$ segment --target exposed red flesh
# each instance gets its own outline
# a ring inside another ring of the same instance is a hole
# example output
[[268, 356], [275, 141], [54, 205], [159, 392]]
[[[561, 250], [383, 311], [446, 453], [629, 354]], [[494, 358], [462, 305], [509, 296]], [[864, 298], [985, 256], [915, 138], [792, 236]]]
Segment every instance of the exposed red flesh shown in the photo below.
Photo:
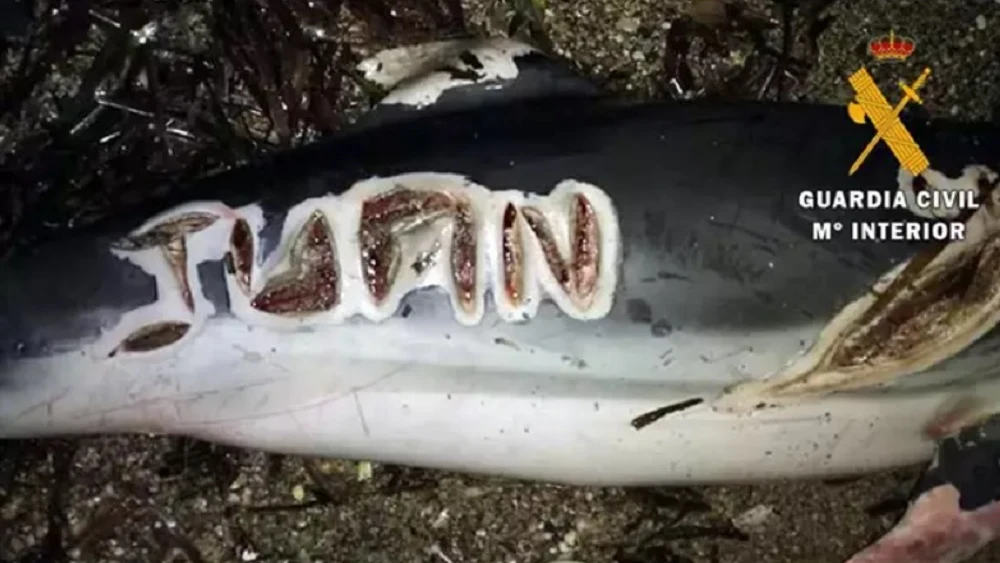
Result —
[[549, 225], [541, 211], [533, 207], [523, 207], [522, 212], [529, 227], [536, 237], [541, 247], [545, 260], [556, 280], [567, 294], [572, 294], [571, 271], [563, 258]]
[[230, 258], [237, 283], [246, 294], [250, 292], [253, 257], [253, 240], [251, 231], [248, 222], [242, 219], [236, 221], [230, 237]]
[[332, 233], [324, 215], [317, 212], [310, 219], [299, 235], [300, 239], [293, 247], [293, 254], [290, 258], [291, 269], [282, 275], [268, 281], [264, 288], [250, 303], [253, 307], [264, 312], [287, 315], [320, 312], [332, 309], [339, 301], [339, 281]]
[[[477, 235], [471, 204], [461, 198], [445, 192], [424, 191], [398, 187], [389, 192], [370, 198], [363, 203], [359, 234], [363, 277], [369, 293], [376, 303], [381, 303], [390, 293], [401, 258], [398, 242], [395, 237], [418, 225], [448, 214], [455, 220], [450, 257], [452, 274], [459, 302], [466, 311], [475, 305], [477, 261]], [[585, 308], [591, 305], [596, 294], [600, 272], [600, 228], [596, 212], [588, 198], [578, 194], [572, 198], [569, 257], [564, 256], [545, 216], [538, 208], [527, 206], [520, 209], [530, 230], [539, 242], [545, 262], [563, 291], [578, 305]], [[518, 208], [509, 203], [504, 210], [501, 229], [502, 265], [505, 291], [510, 302], [519, 303], [523, 298], [524, 284], [523, 243], [518, 221]]]
[[376, 304], [381, 304], [388, 294], [393, 280], [397, 255], [391, 236], [386, 230], [375, 228], [373, 229], [362, 229], [359, 237], [361, 246], [362, 273], [368, 290]]
[[190, 311], [194, 311], [194, 305], [193, 296], [190, 285], [187, 267], [187, 246], [184, 238], [178, 238], [171, 241], [163, 247], [164, 251], [164, 255], [180, 287], [182, 298], [186, 306]]
[[512, 204], [508, 203], [504, 211], [502, 222], [502, 254], [505, 291], [509, 300], [515, 305], [520, 305], [523, 294], [524, 280], [523, 249], [517, 208]]
[[165, 347], [178, 341], [187, 333], [191, 326], [190, 324], [181, 322], [159, 322], [139, 328], [123, 340], [108, 356], [112, 357], [121, 352], [146, 352]]
[[368, 199], [362, 205], [360, 233], [362, 273], [367, 288], [374, 301], [379, 304], [387, 297], [394, 282], [400, 258], [396, 238], [401, 230], [450, 213], [454, 217], [455, 223], [451, 254], [452, 275], [457, 288], [459, 301], [467, 311], [475, 304], [477, 242], [471, 205], [445, 192], [415, 190], [398, 187], [387, 193]]
[[389, 226], [399, 221], [423, 215], [429, 215], [448, 210], [454, 202], [449, 195], [441, 192], [421, 191], [398, 187], [386, 193], [366, 200], [362, 205], [361, 220], [363, 226]]
[[583, 195], [577, 195], [575, 199], [575, 212], [573, 224], [573, 248], [572, 269], [575, 280], [575, 289], [578, 298], [585, 307], [593, 301], [599, 279], [600, 241], [599, 227], [595, 211], [588, 200]]
[[172, 241], [208, 228], [218, 220], [218, 216], [212, 213], [200, 212], [188, 212], [180, 214], [152, 227], [141, 233], [130, 235], [114, 243], [113, 246], [124, 250], [141, 250], [165, 245]]
[[528, 225], [540, 244], [546, 263], [563, 290], [580, 306], [586, 308], [591, 304], [596, 293], [600, 271], [600, 231], [596, 214], [590, 202], [582, 195], [575, 195], [573, 203], [571, 229], [571, 256], [567, 260], [561, 253], [548, 221], [539, 209], [532, 207], [524, 207], [522, 211]]
[[471, 205], [466, 202], [461, 202], [456, 206], [451, 255], [453, 280], [457, 289], [459, 302], [466, 311], [470, 311], [475, 307], [477, 286], [477, 233]]

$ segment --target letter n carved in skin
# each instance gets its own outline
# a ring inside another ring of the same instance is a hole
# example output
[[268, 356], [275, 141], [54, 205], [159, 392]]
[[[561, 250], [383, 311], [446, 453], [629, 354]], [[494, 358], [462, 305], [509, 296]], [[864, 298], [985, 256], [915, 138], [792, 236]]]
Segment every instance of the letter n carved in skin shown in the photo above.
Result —
[[[587, 310], [596, 297], [600, 272], [600, 231], [596, 213], [590, 201], [583, 194], [574, 194], [570, 203], [569, 256], [565, 257], [561, 251], [549, 221], [541, 210], [534, 206], [524, 206], [520, 210], [530, 231], [537, 241], [546, 264], [561, 289], [580, 310]], [[504, 238], [502, 242], [505, 278], [505, 284], [509, 297], [516, 302], [513, 296], [523, 287], [523, 268], [517, 266], [517, 261], [522, 260], [521, 236], [517, 228], [516, 217], [517, 209], [510, 204], [504, 215]]]

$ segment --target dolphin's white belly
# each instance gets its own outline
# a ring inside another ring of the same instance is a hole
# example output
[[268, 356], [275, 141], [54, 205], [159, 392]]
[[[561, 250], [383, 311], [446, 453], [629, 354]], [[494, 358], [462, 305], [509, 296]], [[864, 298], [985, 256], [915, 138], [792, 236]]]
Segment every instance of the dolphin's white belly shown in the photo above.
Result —
[[[140, 431], [180, 433], [273, 451], [367, 459], [568, 482], [633, 484], [726, 481], [857, 472], [919, 461], [928, 457], [934, 443], [922, 430], [951, 405], [971, 395], [1000, 397], [1000, 382], [931, 388], [909, 394], [866, 392], [753, 413], [715, 412], [707, 403], [752, 366], [778, 368], [788, 360], [782, 349], [814, 334], [822, 327], [804, 325], [793, 330], [758, 333], [738, 340], [754, 350], [732, 349], [733, 338], [724, 334], [685, 335], [685, 343], [663, 338], [661, 346], [641, 345], [628, 328], [599, 336], [582, 325], [560, 327], [541, 323], [512, 327], [503, 324], [474, 330], [415, 324], [399, 319], [380, 325], [347, 326], [284, 334], [249, 327], [234, 318], [211, 319], [189, 345], [155, 362], [125, 361], [110, 365], [74, 352], [19, 363], [25, 377], [49, 377], [50, 383], [23, 401], [14, 417], [3, 420], [4, 435], [38, 434], [41, 427], [53, 433]], [[684, 402], [692, 406], [636, 428], [634, 421], [646, 413]], [[0, 398], [0, 412], [14, 410]]]

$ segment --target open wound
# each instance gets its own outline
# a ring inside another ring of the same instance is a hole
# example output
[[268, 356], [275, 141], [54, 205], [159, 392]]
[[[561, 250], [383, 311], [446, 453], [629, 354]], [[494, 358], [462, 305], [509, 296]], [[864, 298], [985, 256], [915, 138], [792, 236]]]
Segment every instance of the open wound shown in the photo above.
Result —
[[595, 298], [600, 272], [600, 234], [595, 211], [585, 196], [576, 193], [573, 197], [569, 212], [570, 222], [570, 250], [567, 257], [561, 252], [556, 238], [545, 216], [538, 208], [527, 206], [521, 209], [529, 229], [536, 239], [546, 264], [561, 289], [579, 309], [588, 309]]
[[[453, 301], [465, 314], [475, 314], [477, 307], [477, 275], [478, 237], [477, 226], [471, 202], [463, 195], [443, 191], [414, 189], [396, 185], [392, 190], [365, 200], [362, 206], [359, 231], [361, 270], [368, 293], [376, 305], [380, 306], [389, 298], [393, 287], [405, 288], [438, 264], [443, 255], [447, 255], [449, 284], [453, 290]], [[446, 222], [450, 221], [450, 236], [447, 241], [447, 252], [442, 249]]]
[[868, 292], [845, 307], [827, 324], [810, 350], [773, 377], [739, 383], [726, 391], [717, 401], [717, 406], [734, 410], [765, 405], [793, 402], [831, 393], [880, 385], [928, 369], [966, 349], [1000, 321], [1000, 215], [997, 211], [995, 175], [991, 175], [987, 183], [983, 177], [985, 203], [966, 220], [966, 238], [925, 250], [886, 274]]
[[[251, 299], [251, 306], [258, 310], [273, 314], [286, 315], [307, 314], [331, 310], [339, 302], [340, 294], [337, 265], [333, 236], [327, 218], [320, 212], [315, 210], [294, 239], [287, 257], [287, 268], [282, 272], [268, 279], [262, 290]], [[249, 288], [250, 264], [252, 253], [252, 240], [245, 222], [239, 221], [234, 229], [231, 241], [231, 258], [239, 286]]]
[[190, 323], [182, 322], [159, 322], [141, 327], [130, 334], [114, 349], [109, 354], [110, 358], [122, 352], [148, 352], [171, 345], [185, 336], [191, 327]]
[[121, 250], [136, 251], [165, 246], [188, 235], [196, 233], [209, 227], [218, 220], [218, 216], [212, 213], [192, 211], [178, 214], [149, 228], [127, 236], [113, 243], [113, 247]]
[[237, 210], [216, 202], [187, 206], [153, 220], [112, 245], [114, 250], [157, 279], [158, 301], [129, 312], [100, 347], [112, 356], [161, 350], [190, 338], [213, 310], [200, 291], [196, 267], [205, 260], [223, 259], [231, 311], [246, 323], [298, 327], [342, 322], [360, 316], [379, 323], [396, 315], [404, 298], [412, 292], [433, 287], [448, 295], [458, 322], [469, 327], [484, 320], [487, 295], [491, 295], [502, 320], [525, 323], [535, 315], [539, 302], [547, 296], [570, 317], [583, 321], [605, 317], [612, 308], [621, 249], [619, 228], [613, 202], [600, 188], [572, 180], [561, 181], [549, 195], [527, 194], [513, 190], [493, 191], [454, 174], [420, 172], [360, 181], [342, 193], [309, 200], [288, 211], [276, 252], [263, 259], [253, 215], [260, 206]]
[[[174, 313], [182, 317], [193, 315], [196, 307], [188, 269], [189, 265], [188, 237], [204, 230], [213, 225], [219, 218], [217, 214], [199, 211], [187, 211], [172, 216], [111, 243], [112, 248], [125, 253], [159, 252], [166, 263], [168, 272], [180, 294], [181, 309]], [[182, 339], [192, 327], [191, 323], [179, 321], [153, 321], [136, 328], [129, 333], [108, 353], [109, 358], [124, 353], [142, 353], [164, 348]]]
[[179, 288], [183, 302], [190, 312], [194, 312], [194, 301], [188, 271], [188, 258], [187, 237], [208, 228], [218, 220], [218, 215], [205, 212], [192, 211], [178, 214], [139, 232], [131, 234], [113, 243], [112, 247], [120, 251], [135, 252], [158, 248], [162, 253]]

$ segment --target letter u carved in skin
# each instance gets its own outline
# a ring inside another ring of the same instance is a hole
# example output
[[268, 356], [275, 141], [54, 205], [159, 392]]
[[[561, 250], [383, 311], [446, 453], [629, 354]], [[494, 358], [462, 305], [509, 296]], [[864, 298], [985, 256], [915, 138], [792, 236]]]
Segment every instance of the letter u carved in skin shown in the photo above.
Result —
[[[548, 220], [540, 209], [532, 206], [525, 206], [520, 210], [530, 230], [537, 240], [546, 264], [561, 288], [577, 307], [584, 310], [590, 307], [596, 296], [600, 271], [600, 231], [596, 214], [592, 205], [584, 195], [576, 194], [572, 199], [570, 214], [570, 254], [568, 258], [563, 256]], [[511, 298], [523, 284], [521, 278], [523, 269], [517, 265], [523, 255], [520, 245], [520, 236], [516, 224], [516, 210], [511, 204], [504, 215], [504, 229], [503, 252], [506, 289]]]
[[376, 304], [383, 303], [396, 280], [403, 257], [397, 237], [443, 217], [450, 216], [453, 220], [450, 254], [451, 277], [455, 287], [457, 301], [467, 313], [475, 309], [477, 273], [477, 234], [472, 204], [463, 197], [439, 191], [427, 191], [398, 187], [388, 192], [368, 199], [363, 203], [359, 233], [361, 248], [362, 271], [366, 286]]

